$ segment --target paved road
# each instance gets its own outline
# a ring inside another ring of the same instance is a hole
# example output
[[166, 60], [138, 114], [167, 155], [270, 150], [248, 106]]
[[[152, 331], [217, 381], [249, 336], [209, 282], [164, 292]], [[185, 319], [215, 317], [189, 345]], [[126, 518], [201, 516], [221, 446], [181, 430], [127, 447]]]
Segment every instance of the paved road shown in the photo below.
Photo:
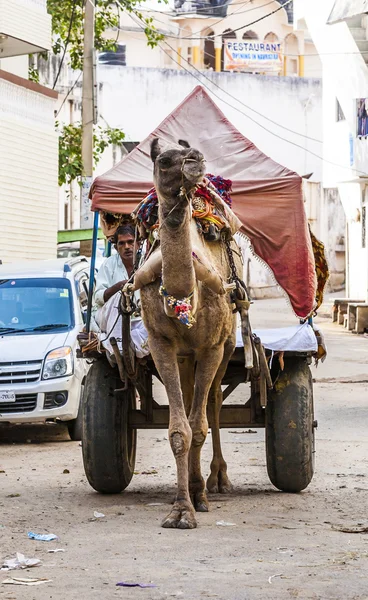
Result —
[[[168, 598], [234, 600], [254, 600], [295, 598], [361, 600], [368, 598], [368, 533], [344, 533], [338, 529], [368, 525], [368, 338], [353, 335], [323, 319], [319, 319], [329, 345], [329, 358], [324, 364], [314, 369], [316, 416], [318, 420], [316, 474], [309, 488], [298, 496], [277, 492], [268, 480], [265, 463], [264, 432], [223, 431], [223, 448], [235, 490], [232, 496], [211, 496], [211, 512], [199, 515], [199, 528], [191, 531], [164, 530], [159, 527], [161, 518], [168, 512], [175, 488], [175, 468], [165, 431], [140, 431], [136, 473], [128, 489], [119, 496], [101, 496], [92, 491], [84, 477], [79, 443], [69, 442], [62, 426], [0, 430], [0, 496], [0, 559], [12, 558], [17, 551], [42, 560], [42, 566], [11, 575], [48, 578], [53, 581], [35, 588], [1, 585], [7, 574], [0, 572], [0, 599], [19, 600], [141, 598], [156, 600]], [[296, 322], [283, 300], [257, 301], [252, 308], [252, 327], [281, 325]], [[61, 539], [57, 542], [36, 542], [27, 539], [27, 531], [56, 533]], [[118, 581], [153, 583], [158, 587], [146, 589], [115, 587]], [[209, 442], [203, 450], [203, 471], [207, 474], [211, 456]], [[105, 518], [94, 520], [93, 514], [96, 510], [105, 514]], [[53, 548], [64, 548], [64, 553], [47, 553]], [[156, 396], [160, 397], [163, 391], [156, 385]], [[234, 525], [218, 526], [220, 520]], [[245, 394], [239, 387], [235, 394]]]

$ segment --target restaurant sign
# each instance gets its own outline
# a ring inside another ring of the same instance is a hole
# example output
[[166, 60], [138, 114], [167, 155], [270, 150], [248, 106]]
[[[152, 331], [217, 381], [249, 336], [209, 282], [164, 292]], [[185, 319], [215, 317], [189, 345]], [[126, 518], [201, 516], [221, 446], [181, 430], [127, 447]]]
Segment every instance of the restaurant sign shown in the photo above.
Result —
[[224, 39], [224, 71], [251, 71], [259, 73], [268, 72], [277, 72], [281, 70], [283, 65], [282, 56], [281, 43], [264, 41], [262, 42], [253, 40], [245, 42], [232, 41]]

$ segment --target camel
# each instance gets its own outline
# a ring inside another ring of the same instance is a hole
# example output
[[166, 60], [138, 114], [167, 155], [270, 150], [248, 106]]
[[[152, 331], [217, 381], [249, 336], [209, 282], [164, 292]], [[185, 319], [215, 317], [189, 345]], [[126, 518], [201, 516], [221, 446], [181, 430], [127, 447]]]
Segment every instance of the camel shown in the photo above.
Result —
[[[222, 399], [221, 382], [236, 344], [236, 316], [228, 293], [231, 271], [223, 242], [206, 242], [197, 227], [191, 213], [191, 193], [197, 184], [204, 180], [205, 166], [203, 154], [181, 141], [179, 146], [162, 151], [159, 140], [155, 139], [151, 145], [151, 156], [154, 167], [154, 181], [159, 203], [159, 227], [160, 248], [151, 260], [155, 268], [147, 270], [151, 276], [139, 284], [139, 272], [131, 289], [141, 288], [142, 317], [147, 331], [150, 351], [167, 393], [170, 411], [169, 428], [169, 440], [176, 461], [177, 473], [177, 493], [172, 509], [162, 522], [163, 527], [190, 529], [197, 527], [195, 512], [208, 512], [209, 506], [206, 492], [231, 492], [232, 486], [227, 474], [227, 465], [223, 457], [220, 443], [219, 422]], [[210, 473], [206, 485], [201, 473], [200, 454], [208, 432], [207, 401], [211, 417], [212, 429], [213, 456]], [[197, 251], [213, 271], [212, 284], [201, 277], [193, 256], [197, 257]], [[162, 274], [157, 280], [157, 265]], [[181, 319], [182, 310], [189, 319]], [[239, 269], [239, 258], [234, 254]], [[218, 285], [219, 279], [224, 285]]]

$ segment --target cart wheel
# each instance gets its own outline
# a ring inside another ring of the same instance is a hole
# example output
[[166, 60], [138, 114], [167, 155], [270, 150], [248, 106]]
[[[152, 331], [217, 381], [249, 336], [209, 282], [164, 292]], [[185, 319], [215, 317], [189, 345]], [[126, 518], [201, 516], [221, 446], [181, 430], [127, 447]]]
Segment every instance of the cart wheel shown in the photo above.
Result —
[[314, 424], [312, 376], [305, 358], [293, 357], [285, 359], [285, 367], [276, 383], [274, 388], [269, 392], [266, 410], [266, 438], [267, 470], [271, 481], [275, 487], [285, 492], [296, 493], [306, 488], [312, 479], [314, 471]]
[[135, 388], [131, 387], [118, 397], [114, 394], [114, 390], [123, 386], [115, 371], [106, 360], [97, 360], [92, 365], [86, 377], [83, 396], [83, 413], [82, 446], [84, 467], [87, 478], [91, 486], [100, 493], [119, 493], [128, 486], [133, 476], [136, 452], [136, 430], [129, 427], [128, 422], [128, 410], [135, 408]]
[[81, 390], [77, 418], [66, 422], [69, 434], [72, 441], [80, 441], [82, 438], [82, 433], [83, 417], [82, 413], [83, 409], [82, 408], [83, 386], [81, 386]]

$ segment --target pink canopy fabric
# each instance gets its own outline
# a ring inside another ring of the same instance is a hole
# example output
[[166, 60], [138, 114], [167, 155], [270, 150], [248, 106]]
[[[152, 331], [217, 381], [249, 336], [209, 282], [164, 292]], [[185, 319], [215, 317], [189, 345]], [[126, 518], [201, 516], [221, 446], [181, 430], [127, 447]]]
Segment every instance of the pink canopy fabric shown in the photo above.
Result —
[[315, 304], [316, 286], [315, 264], [303, 201], [301, 177], [267, 157], [232, 125], [201, 86], [197, 86], [187, 98], [141, 143], [119, 163], [103, 175], [96, 178], [91, 188], [92, 210], [101, 210], [113, 213], [131, 213], [152, 186], [152, 163], [150, 157], [150, 144], [153, 138], [159, 137], [162, 142], [177, 143], [178, 139], [186, 139], [191, 146], [201, 151], [206, 159], [206, 172], [233, 180], [233, 210], [242, 223], [241, 231], [249, 238], [255, 252], [271, 269], [278, 283], [288, 295], [294, 312], [298, 317], [305, 318], [311, 313]]

